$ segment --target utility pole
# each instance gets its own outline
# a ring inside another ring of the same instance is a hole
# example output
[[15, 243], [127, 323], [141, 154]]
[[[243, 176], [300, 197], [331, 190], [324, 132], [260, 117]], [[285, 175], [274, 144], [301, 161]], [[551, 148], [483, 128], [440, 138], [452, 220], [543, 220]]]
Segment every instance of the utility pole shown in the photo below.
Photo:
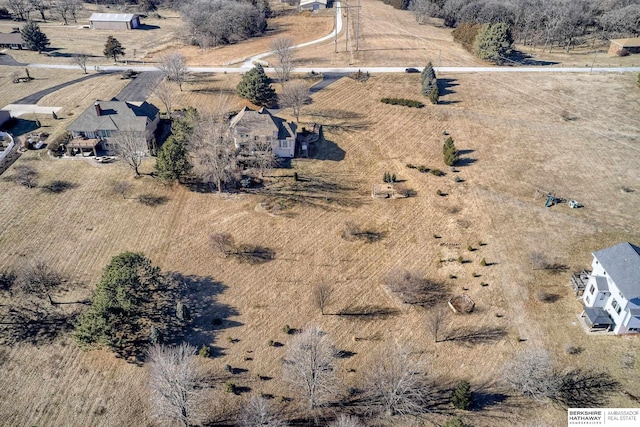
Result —
[[339, 52], [338, 51], [338, 42], [337, 25], [338, 13], [342, 13], [342, 9], [346, 9], [346, 19], [345, 44], [345, 48], [348, 53], [349, 49], [349, 15], [350, 9], [355, 8], [357, 9], [356, 22], [356, 51], [359, 50], [359, 12], [361, 7], [358, 0], [358, 6], [351, 6], [347, 5], [343, 6], [337, 6], [336, 9], [337, 9], [336, 16], [334, 22], [335, 34], [334, 39], [335, 53]]
[[359, 19], [360, 13], [360, 0], [358, 0], [356, 12], [357, 12], [356, 29], [356, 52], [359, 51], [359, 41], [360, 23], [360, 17]]
[[346, 8], [347, 12], [346, 19], [346, 24], [345, 43], [345, 49], [348, 53], [349, 49], [349, 43], [348, 45], [349, 37], [349, 12], [350, 8], [347, 4]]

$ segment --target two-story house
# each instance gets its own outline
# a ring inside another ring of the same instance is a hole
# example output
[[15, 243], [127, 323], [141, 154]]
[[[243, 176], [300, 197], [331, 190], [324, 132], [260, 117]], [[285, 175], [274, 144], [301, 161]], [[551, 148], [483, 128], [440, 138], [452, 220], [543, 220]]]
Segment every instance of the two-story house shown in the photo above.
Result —
[[593, 253], [592, 270], [584, 291], [582, 298], [585, 308], [582, 315], [592, 328], [608, 328], [616, 334], [638, 333], [640, 329], [640, 247], [627, 242], [616, 245]]
[[252, 147], [270, 146], [273, 152], [277, 157], [284, 158], [293, 158], [295, 153], [296, 127], [294, 123], [290, 123], [283, 119], [273, 115], [264, 107], [257, 111], [244, 107], [237, 115], [233, 117], [230, 123], [230, 131], [237, 149], [241, 150], [246, 149], [253, 149]]

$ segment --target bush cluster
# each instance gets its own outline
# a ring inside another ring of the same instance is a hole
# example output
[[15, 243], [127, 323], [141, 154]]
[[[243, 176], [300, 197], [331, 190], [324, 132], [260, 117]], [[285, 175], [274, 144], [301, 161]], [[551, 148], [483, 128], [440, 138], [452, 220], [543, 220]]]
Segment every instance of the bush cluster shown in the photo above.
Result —
[[424, 104], [418, 101], [409, 99], [401, 98], [382, 98], [380, 101], [383, 103], [393, 105], [398, 105], [410, 107], [415, 108], [420, 108], [424, 107]]

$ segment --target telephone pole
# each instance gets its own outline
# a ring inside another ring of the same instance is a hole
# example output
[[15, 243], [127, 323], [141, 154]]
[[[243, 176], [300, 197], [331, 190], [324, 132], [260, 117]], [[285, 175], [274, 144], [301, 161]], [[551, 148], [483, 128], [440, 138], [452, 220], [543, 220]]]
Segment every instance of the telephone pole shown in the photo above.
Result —
[[[357, 9], [356, 16], [355, 33], [356, 31], [356, 51], [360, 50], [359, 49], [359, 43], [360, 21], [359, 17], [360, 13], [360, 0], [358, 0], [358, 6], [349, 6], [349, 5], [336, 7], [337, 10], [336, 15], [334, 22], [334, 28], [338, 29], [337, 28], [337, 21], [338, 13], [341, 13], [341, 9], [346, 9], [346, 15], [345, 46], [345, 50], [349, 52], [349, 19], [350, 9], [354, 8]], [[334, 39], [335, 53], [339, 52], [338, 51], [337, 32], [336, 30]]]

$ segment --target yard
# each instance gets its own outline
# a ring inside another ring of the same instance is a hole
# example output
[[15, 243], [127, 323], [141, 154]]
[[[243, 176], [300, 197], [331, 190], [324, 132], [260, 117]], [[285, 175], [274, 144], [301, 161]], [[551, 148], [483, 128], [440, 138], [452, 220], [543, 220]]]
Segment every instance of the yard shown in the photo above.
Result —
[[[191, 340], [212, 345], [214, 357], [207, 363], [216, 378], [230, 380], [255, 392], [292, 397], [281, 379], [281, 362], [289, 337], [281, 331], [286, 324], [296, 329], [316, 323], [328, 332], [338, 348], [355, 354], [340, 361], [341, 375], [347, 385], [356, 383], [373, 350], [388, 342], [406, 342], [429, 358], [432, 374], [441, 382], [469, 379], [474, 389], [488, 394], [502, 391], [496, 383], [503, 362], [520, 349], [548, 347], [561, 365], [609, 370], [633, 396], [640, 394], [639, 385], [627, 379], [638, 376], [638, 364], [629, 363], [640, 348], [637, 339], [614, 337], [586, 337], [577, 325], [576, 315], [581, 309], [568, 288], [569, 273], [558, 275], [532, 270], [529, 256], [535, 250], [576, 270], [589, 266], [590, 252], [624, 240], [639, 242], [634, 213], [640, 208], [637, 192], [622, 192], [621, 187], [639, 190], [636, 129], [623, 118], [640, 112], [631, 99], [636, 89], [634, 76], [584, 75], [569, 79], [559, 75], [459, 74], [439, 77], [448, 85], [441, 105], [415, 109], [379, 103], [381, 97], [394, 96], [419, 99], [419, 75], [375, 76], [362, 84], [346, 77], [317, 93], [301, 115], [302, 122], [325, 124], [325, 139], [315, 159], [293, 161], [294, 170], [306, 181], [294, 183], [291, 170], [277, 170], [267, 192], [255, 194], [210, 194], [163, 186], [150, 177], [138, 179], [120, 162], [100, 166], [89, 160], [55, 160], [40, 152], [28, 152], [0, 178], [1, 267], [39, 256], [61, 269], [74, 280], [59, 297], [70, 302], [88, 297], [109, 258], [125, 250], [142, 251], [164, 269], [220, 282], [206, 296], [224, 319], [222, 326], [207, 326]], [[50, 343], [3, 345], [0, 417], [12, 425], [148, 425], [144, 370], [100, 351], [84, 353], [66, 335]], [[399, 267], [420, 271], [429, 277], [447, 283], [452, 294], [467, 293], [477, 304], [473, 315], [452, 317], [452, 329], [484, 328], [499, 331], [502, 337], [467, 346], [456, 340], [435, 344], [428, 331], [428, 314], [419, 308], [400, 305], [380, 284], [386, 272]], [[539, 408], [510, 398], [473, 413], [474, 425], [520, 425], [526, 420], [552, 426], [565, 421], [566, 413], [553, 407]], [[230, 232], [237, 241], [274, 248], [276, 260], [255, 267], [221, 258], [207, 246], [210, 233]], [[30, 165], [39, 170], [41, 186], [53, 180], [66, 180], [75, 186], [59, 195], [18, 186], [10, 179], [18, 165]], [[370, 190], [388, 170], [418, 194], [406, 200], [371, 199]], [[349, 242], [339, 236], [345, 220], [384, 232], [385, 237], [377, 243]], [[217, 90], [235, 86], [235, 77], [216, 76], [197, 84], [198, 103], [216, 103]], [[310, 302], [311, 287], [318, 282], [332, 283], [336, 291], [324, 317]], [[463, 155], [455, 173], [443, 167], [441, 152], [444, 130], [451, 134]], [[572, 210], [564, 204], [544, 209], [544, 200], [535, 198], [536, 188], [581, 201], [586, 207]], [[113, 183], [127, 179], [134, 186], [127, 200], [113, 193]], [[406, 168], [407, 163], [443, 169], [447, 175], [440, 177]], [[165, 201], [157, 207], [145, 206], [136, 199], [145, 193]], [[219, 395], [230, 408], [247, 397], [225, 394], [219, 385]], [[610, 407], [633, 407], [637, 404], [622, 395], [615, 395]], [[263, 201], [281, 207], [274, 216], [255, 208]], [[558, 296], [553, 304], [537, 299], [539, 289]], [[569, 344], [584, 348], [580, 355], [565, 355], [564, 348]], [[239, 368], [238, 375], [225, 374], [225, 364]], [[282, 348], [268, 346], [268, 339], [285, 343]], [[447, 262], [462, 256], [468, 263]]]

